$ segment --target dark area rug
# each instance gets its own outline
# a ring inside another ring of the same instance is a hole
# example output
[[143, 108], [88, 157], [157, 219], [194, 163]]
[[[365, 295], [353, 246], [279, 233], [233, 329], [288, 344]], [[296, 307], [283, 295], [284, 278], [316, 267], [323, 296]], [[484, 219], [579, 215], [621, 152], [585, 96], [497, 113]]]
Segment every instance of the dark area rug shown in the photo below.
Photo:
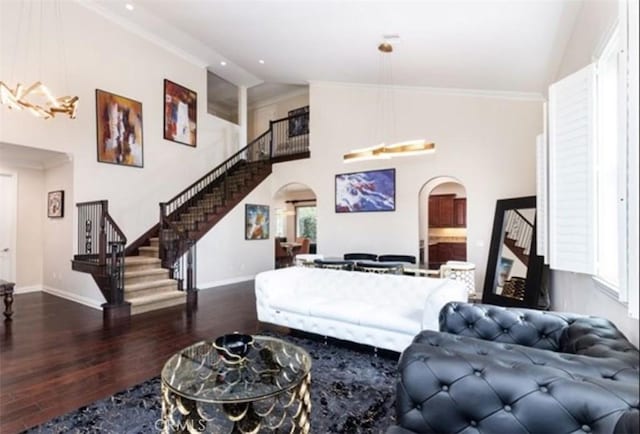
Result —
[[[397, 355], [391, 353], [375, 357], [371, 348], [347, 348], [344, 344], [332, 342], [328, 344], [306, 337], [286, 336], [282, 338], [306, 349], [312, 357], [311, 386], [312, 409], [311, 418], [311, 432], [319, 434], [332, 433], [382, 433], [395, 422], [394, 414]], [[162, 425], [161, 420], [160, 378], [157, 377], [70, 413], [54, 419], [26, 432], [31, 433], [158, 433]]]

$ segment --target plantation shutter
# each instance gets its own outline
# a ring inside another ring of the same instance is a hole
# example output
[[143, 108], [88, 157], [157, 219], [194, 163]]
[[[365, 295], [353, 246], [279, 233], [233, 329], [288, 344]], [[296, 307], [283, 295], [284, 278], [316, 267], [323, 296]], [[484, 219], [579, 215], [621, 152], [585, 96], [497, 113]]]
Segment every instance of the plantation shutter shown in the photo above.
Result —
[[595, 272], [595, 189], [594, 159], [595, 143], [595, 65], [592, 64], [550, 86], [549, 91], [549, 211], [549, 241], [550, 267], [554, 269], [592, 274]]
[[548, 235], [548, 216], [547, 207], [548, 187], [547, 189], [548, 181], [547, 170], [548, 166], [547, 161], [547, 144], [545, 134], [539, 134], [536, 139], [536, 154], [537, 166], [536, 188], [537, 192], [536, 209], [537, 214], [536, 221], [536, 243], [537, 241], [536, 249], [537, 253], [544, 258], [544, 263], [549, 264], [547, 233]]

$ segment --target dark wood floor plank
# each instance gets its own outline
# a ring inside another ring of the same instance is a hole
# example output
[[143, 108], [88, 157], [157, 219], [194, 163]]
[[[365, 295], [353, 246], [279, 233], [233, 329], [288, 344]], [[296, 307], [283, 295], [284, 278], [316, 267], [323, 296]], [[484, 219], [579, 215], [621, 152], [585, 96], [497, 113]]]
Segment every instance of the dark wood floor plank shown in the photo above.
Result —
[[21, 431], [113, 394], [158, 375], [167, 359], [178, 350], [200, 340], [210, 340], [222, 334], [233, 332], [254, 333], [258, 330], [252, 281], [199, 292], [198, 308], [189, 313], [184, 307], [175, 307], [134, 316], [125, 324], [107, 326], [103, 324], [101, 312], [79, 304], [44, 293], [19, 294], [15, 297], [13, 321], [4, 323], [0, 336], [0, 433], [7, 434]]

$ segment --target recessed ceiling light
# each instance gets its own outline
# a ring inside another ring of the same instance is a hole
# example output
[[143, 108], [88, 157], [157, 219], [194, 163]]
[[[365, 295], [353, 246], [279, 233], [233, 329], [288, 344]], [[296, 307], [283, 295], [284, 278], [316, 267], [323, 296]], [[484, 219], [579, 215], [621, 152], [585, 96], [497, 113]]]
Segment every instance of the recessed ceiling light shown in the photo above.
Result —
[[262, 59], [261, 59], [258, 61], [260, 64], [264, 64], [266, 62]]
[[125, 6], [125, 7], [127, 10], [132, 11], [134, 10], [134, 6], [132, 4], [128, 3]]
[[222, 66], [226, 66], [227, 64], [227, 62], [225, 61], [221, 61], [220, 64]]

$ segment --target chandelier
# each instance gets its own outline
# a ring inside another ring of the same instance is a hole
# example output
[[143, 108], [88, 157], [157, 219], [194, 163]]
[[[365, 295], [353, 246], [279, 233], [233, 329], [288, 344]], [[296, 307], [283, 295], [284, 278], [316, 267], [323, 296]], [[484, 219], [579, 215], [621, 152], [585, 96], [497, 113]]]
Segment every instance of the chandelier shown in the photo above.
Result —
[[[6, 105], [11, 109], [15, 109], [19, 110], [26, 109], [36, 116], [46, 119], [53, 117], [57, 114], [66, 114], [72, 119], [76, 118], [78, 96], [67, 96], [55, 98], [49, 90], [43, 83], [39, 81], [26, 88], [19, 82], [13, 90], [8, 87], [4, 82], [0, 81], [0, 103]], [[45, 98], [44, 103], [39, 103], [34, 99], [39, 96]], [[33, 96], [34, 100], [30, 100]]]
[[[34, 115], [45, 119], [52, 118], [59, 114], [67, 115], [72, 119], [76, 118], [79, 97], [75, 96], [68, 96], [56, 97], [42, 81], [38, 80], [29, 85], [23, 85], [19, 80], [13, 89], [0, 79], [0, 104], [5, 105], [10, 109], [21, 110], [26, 110]], [[39, 44], [38, 48], [40, 56], [38, 65], [33, 68], [25, 61], [24, 67], [32, 72], [37, 68], [38, 74], [42, 69], [42, 51], [44, 28], [43, 12], [45, 0], [41, 0], [39, 14]], [[34, 0], [23, 0], [21, 6], [20, 17], [18, 21], [18, 32], [19, 34], [23, 24], [23, 16], [28, 2], [27, 30], [31, 27], [33, 19], [32, 12]], [[28, 47], [18, 48], [18, 43], [23, 40], [22, 35], [17, 34], [13, 62], [18, 63], [18, 56], [21, 52], [27, 57], [31, 48], [28, 45], [32, 36], [36, 41], [36, 35], [25, 35], [24, 42]], [[60, 11], [60, 0], [56, 0], [53, 4], [55, 18], [51, 21], [58, 21], [58, 29], [62, 30]], [[62, 44], [62, 36], [48, 39], [55, 39]], [[63, 57], [64, 59], [64, 48], [62, 48]]]
[[[382, 143], [372, 147], [352, 150], [343, 155], [343, 162], [353, 162], [367, 160], [389, 159], [393, 157], [408, 156], [412, 156], [435, 152], [435, 143], [422, 139], [418, 139], [389, 144]], [[391, 93], [391, 108], [386, 107], [381, 94], [383, 89], [381, 84], [378, 97], [379, 103], [378, 109], [381, 113], [381, 118], [379, 125], [395, 128], [395, 108], [391, 74], [391, 66], [389, 62], [388, 68], [389, 84], [387, 93]], [[378, 46], [378, 50], [381, 54], [381, 70], [385, 70], [385, 64], [384, 59], [389, 56], [393, 51], [393, 47], [391, 43], [386, 40]], [[391, 120], [385, 119], [388, 110], [391, 110]], [[398, 38], [397, 35], [384, 36], [391, 39]]]

